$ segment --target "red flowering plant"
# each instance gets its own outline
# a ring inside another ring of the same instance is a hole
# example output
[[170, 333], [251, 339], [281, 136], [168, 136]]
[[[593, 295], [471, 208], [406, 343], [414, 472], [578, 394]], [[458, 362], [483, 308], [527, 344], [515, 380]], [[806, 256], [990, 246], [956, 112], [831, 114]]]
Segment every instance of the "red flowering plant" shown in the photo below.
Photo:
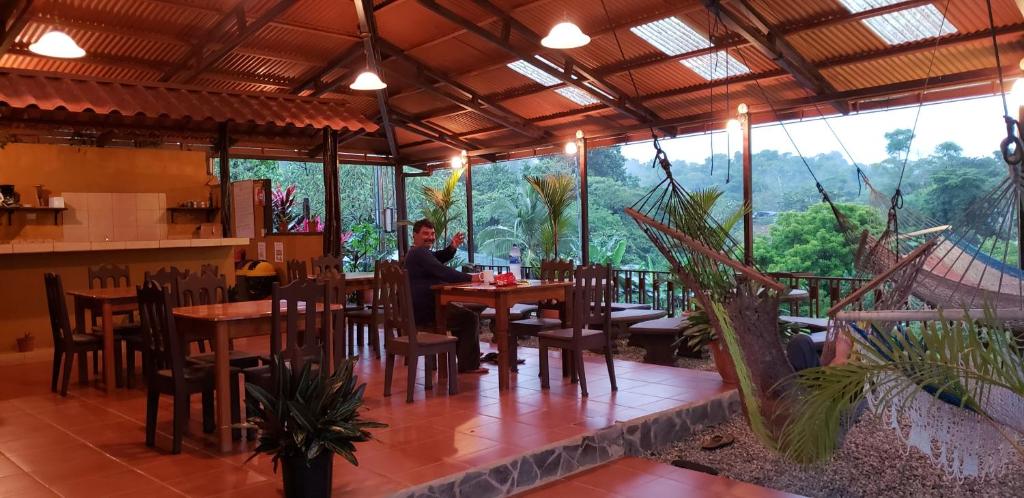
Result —
[[282, 190], [280, 187], [275, 187], [272, 193], [272, 198], [273, 218], [279, 232], [285, 232], [289, 231], [295, 219], [295, 214], [293, 211], [295, 203], [295, 196], [296, 186], [293, 184]]

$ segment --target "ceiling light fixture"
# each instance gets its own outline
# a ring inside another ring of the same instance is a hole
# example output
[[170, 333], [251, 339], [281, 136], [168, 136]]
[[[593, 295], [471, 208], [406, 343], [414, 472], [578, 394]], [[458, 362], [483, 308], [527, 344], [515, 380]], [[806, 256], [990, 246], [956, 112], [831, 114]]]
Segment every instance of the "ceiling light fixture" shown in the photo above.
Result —
[[742, 127], [740, 121], [734, 118], [728, 120], [726, 124], [726, 129], [729, 134], [734, 136], [742, 134]]
[[369, 91], [380, 90], [387, 88], [387, 85], [379, 77], [376, 73], [368, 69], [358, 75], [355, 80], [351, 83], [350, 88], [353, 90]]
[[49, 31], [42, 36], [39, 40], [29, 46], [30, 51], [37, 54], [50, 57], [71, 59], [84, 57], [87, 53], [69, 36], [65, 33], [60, 31]]
[[582, 47], [590, 43], [591, 39], [588, 35], [584, 34], [578, 26], [567, 21], [559, 23], [552, 27], [548, 35], [541, 40], [541, 44], [545, 47], [555, 49], [570, 49]]
[[565, 144], [564, 150], [565, 154], [570, 155], [576, 155], [578, 152], [578, 147], [575, 141], [570, 141]]

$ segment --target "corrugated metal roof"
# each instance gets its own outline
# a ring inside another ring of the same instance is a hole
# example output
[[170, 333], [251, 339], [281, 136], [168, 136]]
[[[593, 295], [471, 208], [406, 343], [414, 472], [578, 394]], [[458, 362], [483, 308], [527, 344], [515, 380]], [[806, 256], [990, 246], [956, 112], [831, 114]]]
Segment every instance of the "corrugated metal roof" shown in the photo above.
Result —
[[348, 105], [340, 102], [274, 95], [216, 92], [200, 88], [140, 83], [135, 84], [14, 70], [0, 70], [0, 102], [13, 108], [26, 108], [33, 107], [45, 110], [65, 109], [72, 112], [90, 111], [100, 114], [142, 115], [149, 117], [166, 116], [173, 119], [211, 120], [219, 122], [229, 121], [265, 125], [321, 128], [328, 127], [338, 130], [355, 130], [375, 131], [377, 126], [364, 118], [351, 112]]

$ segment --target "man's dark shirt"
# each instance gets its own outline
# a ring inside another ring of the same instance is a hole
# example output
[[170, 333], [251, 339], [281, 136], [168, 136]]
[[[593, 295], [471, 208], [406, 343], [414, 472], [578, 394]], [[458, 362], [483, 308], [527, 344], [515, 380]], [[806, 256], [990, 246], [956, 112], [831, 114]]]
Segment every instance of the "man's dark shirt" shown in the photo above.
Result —
[[435, 297], [431, 287], [438, 284], [470, 282], [473, 278], [469, 275], [461, 272], [444, 265], [456, 255], [456, 249], [450, 246], [443, 250], [435, 252], [425, 248], [417, 247], [411, 248], [406, 255], [405, 266], [409, 276], [414, 312], [414, 318], [417, 326], [421, 327], [434, 323], [435, 315]]

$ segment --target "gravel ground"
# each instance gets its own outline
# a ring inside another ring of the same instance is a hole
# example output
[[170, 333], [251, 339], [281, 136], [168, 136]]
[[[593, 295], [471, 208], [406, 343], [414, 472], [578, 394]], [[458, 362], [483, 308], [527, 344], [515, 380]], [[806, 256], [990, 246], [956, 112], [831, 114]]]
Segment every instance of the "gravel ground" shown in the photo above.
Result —
[[[789, 462], [759, 443], [742, 416], [735, 416], [725, 423], [709, 428], [649, 458], [665, 462], [681, 459], [699, 463], [718, 469], [726, 477], [770, 488], [812, 497], [1003, 497], [1024, 496], [1024, 473], [1013, 471], [998, 479], [968, 479], [961, 483], [948, 479], [922, 454], [915, 449], [908, 450], [895, 439], [894, 433], [870, 413], [864, 413], [848, 435], [843, 448], [825, 465], [801, 466]], [[703, 441], [716, 434], [729, 434], [737, 440], [733, 445], [714, 451], [705, 451], [700, 448]]]

